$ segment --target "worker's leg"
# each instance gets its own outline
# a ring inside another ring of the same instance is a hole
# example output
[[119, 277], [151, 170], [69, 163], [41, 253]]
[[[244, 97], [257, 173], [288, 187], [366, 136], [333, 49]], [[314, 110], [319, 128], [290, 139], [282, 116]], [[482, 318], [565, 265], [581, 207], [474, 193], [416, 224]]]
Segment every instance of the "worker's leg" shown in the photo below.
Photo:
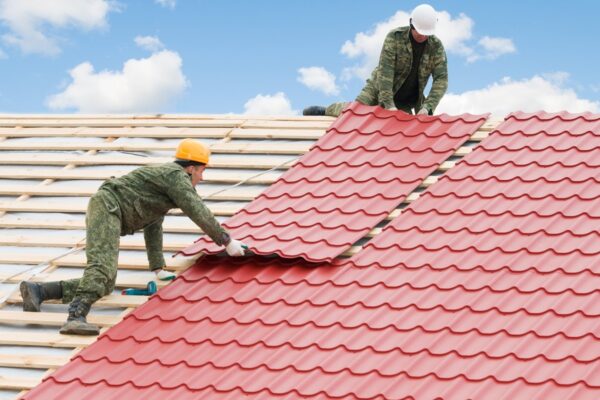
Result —
[[61, 281], [62, 293], [62, 302], [66, 304], [70, 303], [73, 299], [75, 297], [75, 293], [79, 285], [81, 278], [76, 278], [78, 279], [74, 279]]
[[23, 302], [23, 311], [35, 312], [39, 312], [42, 301], [53, 299], [61, 299], [63, 295], [62, 289], [60, 281], [48, 282], [44, 282], [40, 283], [23, 281], [20, 285], [20, 291]]
[[[90, 200], [86, 216], [86, 247], [87, 265], [83, 277], [79, 280], [65, 281], [63, 285], [63, 296], [65, 300], [72, 297], [69, 309], [69, 319], [60, 333], [89, 334], [97, 334], [97, 327], [87, 324], [86, 317], [92, 304], [100, 298], [112, 292], [114, 288], [116, 279], [121, 222], [118, 215], [109, 211], [101, 195], [95, 195]], [[76, 282], [78, 284], [73, 293]]]
[[[378, 105], [378, 92], [372, 83], [373, 82], [369, 79], [357, 97], [356, 101], [362, 104], [372, 106]], [[325, 110], [325, 115], [336, 117], [338, 117], [341, 113], [351, 102], [339, 102], [329, 105]]]
[[338, 117], [341, 113], [350, 103], [351, 102], [337, 102], [339, 103], [334, 103], [326, 107], [325, 111], [325, 115], [334, 117]]
[[374, 83], [372, 79], [368, 79], [367, 82], [357, 97], [356, 101], [362, 104], [370, 106], [375, 106], [379, 105], [379, 92]]

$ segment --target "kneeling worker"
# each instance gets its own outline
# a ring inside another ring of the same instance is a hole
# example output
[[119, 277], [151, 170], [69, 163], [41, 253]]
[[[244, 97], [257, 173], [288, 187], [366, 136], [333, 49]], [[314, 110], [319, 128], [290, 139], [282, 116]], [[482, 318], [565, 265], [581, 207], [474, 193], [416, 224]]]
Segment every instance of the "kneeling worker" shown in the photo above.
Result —
[[[379, 61], [370, 78], [356, 99], [360, 103], [371, 106], [380, 106], [392, 111], [399, 110], [409, 113], [432, 115], [446, 91], [448, 84], [447, 61], [444, 48], [440, 40], [434, 34], [438, 19], [436, 11], [429, 4], [423, 4], [416, 7], [412, 12], [409, 26], [396, 28], [389, 32], [383, 44]], [[324, 115], [337, 117], [349, 103], [345, 102], [332, 103], [329, 107], [315, 106], [308, 107], [303, 111], [303, 115]], [[430, 77], [432, 77], [432, 85], [427, 98], [423, 93]]]
[[42, 283], [22, 282], [20, 286], [24, 311], [40, 311], [41, 302], [51, 299], [62, 299], [63, 303], [70, 302], [67, 321], [59, 331], [64, 334], [96, 335], [100, 332], [97, 326], [87, 323], [86, 318], [92, 304], [114, 290], [117, 273], [119, 242], [120, 236], [130, 234], [143, 228], [150, 271], [154, 271], [159, 279], [169, 278], [170, 273], [162, 269], [165, 265], [162, 240], [162, 222], [170, 209], [179, 208], [203, 230], [216, 244], [225, 246], [228, 256], [244, 256], [244, 244], [230, 237], [203, 202], [194, 188], [202, 180], [204, 171], [209, 160], [210, 150], [202, 143], [186, 138], [178, 146], [174, 161], [162, 165], [141, 167], [119, 178], [112, 178], [103, 183], [96, 194], [90, 198], [86, 215], [86, 246], [87, 266], [81, 279]]

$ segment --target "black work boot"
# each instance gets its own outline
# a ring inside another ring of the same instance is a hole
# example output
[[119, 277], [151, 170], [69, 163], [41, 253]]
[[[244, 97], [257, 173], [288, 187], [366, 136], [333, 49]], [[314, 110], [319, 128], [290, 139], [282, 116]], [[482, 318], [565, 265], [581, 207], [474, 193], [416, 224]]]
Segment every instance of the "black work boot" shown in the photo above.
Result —
[[100, 331], [98, 326], [87, 323], [86, 317], [89, 312], [91, 305], [80, 298], [76, 296], [69, 305], [69, 313], [67, 321], [60, 330], [60, 334], [90, 335], [98, 335]]
[[20, 290], [23, 301], [23, 311], [39, 312], [42, 301], [53, 299], [62, 299], [62, 287], [60, 281], [39, 283], [23, 281], [20, 285]]
[[303, 115], [306, 116], [324, 116], [326, 111], [326, 108], [321, 106], [312, 106], [305, 108], [303, 111]]

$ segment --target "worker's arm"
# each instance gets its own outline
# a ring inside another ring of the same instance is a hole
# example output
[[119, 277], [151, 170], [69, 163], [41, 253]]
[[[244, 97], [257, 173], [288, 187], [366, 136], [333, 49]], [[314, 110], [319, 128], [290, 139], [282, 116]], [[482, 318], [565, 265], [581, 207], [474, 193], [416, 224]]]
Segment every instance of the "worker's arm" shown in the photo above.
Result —
[[163, 233], [162, 224], [164, 220], [164, 216], [144, 228], [144, 236], [150, 271], [161, 269], [166, 265], [165, 262], [163, 252]]
[[433, 81], [431, 89], [427, 98], [421, 107], [426, 108], [431, 115], [438, 105], [447, 90], [448, 84], [447, 59], [443, 46], [440, 44], [434, 56], [434, 68], [432, 72]]
[[395, 108], [393, 97], [393, 87], [396, 59], [396, 48], [395, 31], [391, 31], [386, 37], [381, 52], [378, 66], [379, 74], [378, 78], [379, 102], [387, 109]]
[[227, 245], [231, 240], [229, 234], [223, 229], [210, 210], [201, 199], [192, 185], [189, 177], [183, 173], [172, 174], [173, 180], [170, 185], [169, 195], [175, 204], [195, 223], [218, 245]]

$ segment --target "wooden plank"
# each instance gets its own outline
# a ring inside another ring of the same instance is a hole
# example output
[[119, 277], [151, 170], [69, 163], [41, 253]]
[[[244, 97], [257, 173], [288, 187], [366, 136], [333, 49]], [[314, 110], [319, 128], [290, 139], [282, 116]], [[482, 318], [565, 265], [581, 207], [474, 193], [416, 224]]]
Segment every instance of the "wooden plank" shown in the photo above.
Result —
[[[113, 177], [119, 177], [129, 172], [131, 170], [110, 170], [100, 169], [96, 170], [84, 169], [63, 169], [57, 170], [47, 169], [32, 169], [24, 167], [17, 170], [13, 169], [4, 169], [0, 168], [0, 178], [5, 179], [42, 179], [65, 180], [104, 180]], [[204, 174], [204, 178], [203, 182], [210, 183], [237, 183], [260, 173], [256, 171], [226, 171], [209, 168]], [[260, 184], [271, 184], [281, 175], [281, 171], [271, 171], [250, 180], [247, 183]]]
[[[5, 252], [0, 252], [0, 263], [9, 264], [35, 265], [44, 263], [56, 256], [52, 254], [40, 254], [36, 252], [32, 252], [28, 254], [21, 253], [17, 254]], [[119, 255], [119, 260], [118, 265], [119, 269], [136, 270], [148, 271], [148, 261], [145, 255], [134, 255], [121, 252]], [[81, 253], [70, 254], [55, 261], [53, 265], [65, 267], [74, 267], [81, 268], [86, 267], [87, 263], [85, 254]], [[168, 269], [175, 271], [184, 270], [194, 263], [198, 257], [183, 257], [172, 257], [167, 259]]]
[[442, 163], [438, 169], [440, 171], [447, 171], [456, 165], [456, 161], [446, 161]]
[[[62, 326], [66, 321], [67, 317], [67, 313], [47, 312], [35, 312], [13, 311], [4, 311], [0, 310], [0, 323], [17, 325], [28, 324], [34, 324], [48, 326]], [[119, 316], [99, 315], [92, 312], [87, 316], [88, 322], [104, 327], [108, 327], [113, 326], [123, 319]]]
[[[67, 165], [69, 164], [80, 165], [149, 165], [166, 163], [173, 161], [173, 157], [139, 157], [135, 156], [95, 155], [57, 154], [53, 153], [43, 154], [38, 154], [34, 153], [25, 155], [9, 153], [2, 155], [2, 164], [7, 165]], [[296, 161], [290, 158], [288, 163], [284, 165], [279, 165], [288, 160], [265, 156], [263, 157], [229, 157], [219, 159], [213, 156], [208, 166], [214, 168], [266, 169], [275, 168], [286, 169], [292, 166]]]
[[[32, 216], [18, 216], [10, 213], [0, 217], [0, 228], [15, 228], [38, 229], [78, 230], [82, 230], [86, 228], [84, 216], [79, 218], [69, 217], [48, 220], [47, 218]], [[191, 233], [199, 235], [203, 232], [193, 221], [186, 217], [182, 217], [175, 220], [167, 219], [163, 224], [163, 231], [166, 233]]]
[[[86, 241], [81, 241], [81, 238], [63, 238], [51, 235], [10, 235], [9, 233], [0, 237], [0, 246], [31, 247], [57, 247], [62, 248], [69, 247], [76, 247], [79, 245], [84, 245]], [[190, 239], [174, 239], [164, 238], [163, 246], [163, 250], [176, 252], [184, 249], [192, 245], [199, 235], [190, 235]], [[145, 250], [145, 242], [143, 237], [131, 236], [127, 236], [120, 239], [120, 249], [125, 250]]]
[[[142, 276], [122, 275], [118, 273], [115, 286], [120, 289], [132, 288], [139, 289], [146, 289], [149, 281], [154, 281], [159, 289], [168, 285], [171, 281], [162, 281], [155, 279], [154, 274], [149, 272], [146, 277]], [[41, 273], [28, 280], [34, 282], [44, 282], [61, 281], [79, 278], [81, 278], [83, 274], [83, 270], [73, 270], [73, 273], [58, 272], [54, 271], [45, 273]], [[10, 283], [18, 283], [22, 280], [17, 276], [12, 278], [9, 280], [3, 279]], [[0, 278], [4, 278], [4, 274], [0, 274]]]
[[479, 130], [474, 133], [469, 140], [476, 141], [481, 141], [488, 137], [490, 133], [489, 131], [483, 131]]
[[[79, 197], [90, 197], [97, 192], [98, 187], [90, 187], [74, 186], [57, 188], [56, 185], [0, 185], [0, 196], [17, 196], [21, 195], [44, 196]], [[210, 199], [216, 201], [252, 201], [263, 192], [264, 188], [250, 188], [241, 186], [217, 193], [215, 189], [200, 186], [197, 191], [202, 198], [211, 195]]]
[[325, 134], [325, 129], [247, 129], [236, 128], [232, 130], [228, 137], [235, 139], [276, 139], [299, 140], [317, 140]]
[[59, 348], [65, 348], [86, 347], [95, 341], [97, 337], [95, 336], [67, 335], [62, 335], [58, 332], [54, 333], [40, 332], [33, 332], [26, 330], [4, 331], [0, 337], [0, 344], [3, 345], [30, 346], [39, 346]]
[[38, 369], [58, 368], [70, 361], [70, 356], [52, 356], [31, 354], [25, 355], [3, 354], [0, 353], [0, 367], [27, 368]]
[[318, 121], [330, 121], [334, 118], [326, 116], [305, 116], [283, 115], [257, 115], [223, 114], [200, 114], [192, 113], [164, 114], [158, 113], [152, 114], [87, 114], [83, 113], [79, 114], [47, 114], [25, 113], [14, 114], [0, 113], [0, 119], [21, 120], [42, 120], [51, 119], [82, 120], [89, 119], [128, 120], [147, 119], [166, 120], [170, 119], [179, 120], [203, 120], [226, 119], [236, 120], [241, 119], [245, 120], [249, 119], [287, 121], [313, 120]]
[[[57, 118], [35, 119], [25, 119], [3, 118], [0, 121], [0, 127], [20, 127], [24, 128], [35, 127], [91, 127], [100, 128], [121, 127], [125, 126], [132, 127], [185, 127], [224, 128], [231, 128], [239, 126], [244, 123], [245, 119], [200, 119], [194, 120], [158, 119], [154, 118], [150, 119], [134, 118], [136, 119], [97, 119], [93, 118], [83, 119], [64, 119]], [[308, 121], [303, 124], [308, 126], [315, 125], [323, 125], [323, 122], [315, 121]], [[272, 121], [274, 126], [280, 123], [286, 126], [285, 122]], [[290, 121], [291, 124], [297, 123], [302, 125], [303, 121]]]
[[15, 138], [32, 137], [91, 137], [104, 138], [108, 137], [149, 138], [161, 138], [166, 139], [181, 138], [208, 138], [221, 139], [227, 136], [232, 128], [180, 128], [176, 129], [172, 128], [153, 128], [149, 129], [143, 128], [130, 128], [126, 127], [108, 128], [82, 128], [78, 127], [54, 128], [4, 128], [0, 127], [0, 136]]
[[309, 151], [313, 143], [287, 143], [265, 142], [238, 143], [235, 141], [231, 141], [226, 143], [216, 143], [210, 146], [211, 152], [218, 154], [222, 153], [233, 154], [239, 153], [242, 154], [285, 154], [296, 155], [303, 154]]
[[[110, 295], [105, 296], [94, 303], [92, 307], [124, 308], [137, 307], [142, 304], [143, 304], [148, 300], [148, 296]], [[19, 293], [14, 293], [7, 301], [8, 303], [13, 304], [22, 304], [22, 299]], [[57, 303], [57, 301], [49, 301], [49, 303]]]
[[0, 376], [0, 390], [21, 390], [32, 389], [41, 383], [41, 379], [37, 378], [30, 378], [4, 377]]
[[[0, 211], [25, 212], [40, 212], [45, 213], [49, 212], [66, 213], [85, 213], [87, 209], [87, 204], [67, 204], [63, 203], [59, 204], [47, 204], [43, 205], [37, 204], [28, 204], [31, 202], [23, 201], [0, 201]], [[246, 205], [245, 201], [238, 204], [229, 204], [208, 203], [207, 206], [216, 216], [230, 216], [234, 214]], [[181, 210], [176, 209], [169, 211], [169, 215], [183, 215]]]
[[[43, 237], [40, 235], [11, 235], [9, 234], [0, 236], [0, 246], [33, 247], [57, 247], [61, 248], [68, 247], [74, 247], [85, 244], [85, 241], [81, 241], [80, 238], [74, 239], [64, 238], [48, 235]], [[163, 247], [163, 251], [180, 251], [193, 244], [198, 235], [190, 235], [189, 240], [179, 240], [164, 238]], [[143, 237], [129, 236], [121, 238], [120, 245], [120, 250], [145, 250], [145, 243]]]
[[353, 246], [347, 250], [343, 253], [340, 255], [343, 257], [351, 257], [355, 255], [362, 250], [362, 246]]
[[485, 131], [489, 132], [492, 131], [497, 128], [498, 125], [504, 121], [503, 119], [489, 118], [479, 129], [479, 131]]
[[[19, 150], [28, 151], [73, 151], [82, 150], [113, 151], [176, 151], [177, 143], [135, 144], [129, 144], [107, 143], [94, 144], [78, 143], [74, 141], [67, 143], [42, 143], [16, 142], [0, 143], [0, 150], [15, 151]], [[310, 148], [312, 144], [300, 143], [279, 143], [269, 142], [241, 143], [230, 142], [226, 143], [216, 143], [210, 146], [211, 150], [213, 154], [284, 154], [296, 155], [306, 153]]]
[[336, 118], [330, 118], [329, 120], [319, 121], [311, 120], [289, 121], [279, 121], [257, 120], [254, 119], [248, 120], [241, 125], [242, 128], [257, 129], [319, 129], [326, 130]]

